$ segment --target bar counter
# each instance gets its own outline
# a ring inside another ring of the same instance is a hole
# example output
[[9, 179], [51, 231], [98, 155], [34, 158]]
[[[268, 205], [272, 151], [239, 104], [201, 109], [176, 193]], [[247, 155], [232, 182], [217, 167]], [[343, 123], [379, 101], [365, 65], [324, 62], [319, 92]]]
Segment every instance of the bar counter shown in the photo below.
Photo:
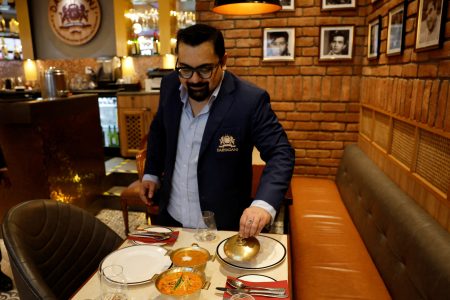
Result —
[[2, 216], [11, 207], [20, 202], [32, 199], [47, 198], [72, 203], [81, 207], [87, 207], [101, 191], [101, 184], [105, 174], [104, 157], [97, 96], [93, 94], [84, 94], [53, 100], [31, 100], [27, 99], [11, 101], [0, 100], [0, 145], [3, 151], [8, 168], [8, 173], [12, 183], [10, 188], [0, 187], [0, 212]]

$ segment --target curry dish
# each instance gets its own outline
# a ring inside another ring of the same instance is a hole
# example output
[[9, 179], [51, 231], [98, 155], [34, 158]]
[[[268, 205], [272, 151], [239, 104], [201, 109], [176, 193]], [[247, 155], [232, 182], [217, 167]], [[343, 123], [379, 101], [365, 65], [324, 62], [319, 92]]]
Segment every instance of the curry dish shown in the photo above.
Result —
[[170, 273], [160, 279], [157, 285], [158, 290], [162, 293], [168, 295], [173, 295], [178, 296], [189, 295], [201, 289], [203, 284], [201, 276], [195, 273], [189, 272], [173, 272], [175, 273]]
[[183, 250], [185, 251], [180, 251], [174, 254], [172, 258], [173, 263], [177, 266], [184, 267], [193, 267], [198, 266], [207, 262], [210, 256], [206, 253], [201, 251], [191, 250]]

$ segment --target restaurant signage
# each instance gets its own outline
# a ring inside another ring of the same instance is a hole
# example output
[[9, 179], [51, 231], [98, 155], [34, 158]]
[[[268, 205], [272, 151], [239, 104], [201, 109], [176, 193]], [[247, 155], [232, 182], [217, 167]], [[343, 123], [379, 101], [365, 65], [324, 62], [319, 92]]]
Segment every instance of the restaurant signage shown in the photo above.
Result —
[[97, 0], [49, 0], [48, 15], [50, 26], [57, 37], [64, 42], [71, 45], [81, 45], [90, 41], [96, 34], [99, 28], [101, 20], [101, 10], [100, 5]]

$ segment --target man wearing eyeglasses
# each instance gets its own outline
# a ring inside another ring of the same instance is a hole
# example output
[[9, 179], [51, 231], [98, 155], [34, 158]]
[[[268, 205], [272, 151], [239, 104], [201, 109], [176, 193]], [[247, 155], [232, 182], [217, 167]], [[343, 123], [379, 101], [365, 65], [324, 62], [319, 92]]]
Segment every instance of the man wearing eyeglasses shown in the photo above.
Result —
[[[153, 201], [158, 203], [160, 210], [156, 224], [170, 226], [197, 227], [203, 211], [214, 211], [218, 229], [239, 230], [242, 237], [258, 235], [264, 227], [272, 222], [289, 185], [294, 165], [294, 152], [281, 125], [271, 108], [268, 93], [226, 71], [226, 55], [222, 33], [213, 27], [201, 23], [178, 31], [176, 49], [178, 56], [175, 72], [163, 78], [160, 91], [160, 105], [149, 131], [146, 163], [140, 196], [148, 206]], [[256, 146], [266, 164], [255, 199], [251, 199], [252, 171], [252, 149]]]

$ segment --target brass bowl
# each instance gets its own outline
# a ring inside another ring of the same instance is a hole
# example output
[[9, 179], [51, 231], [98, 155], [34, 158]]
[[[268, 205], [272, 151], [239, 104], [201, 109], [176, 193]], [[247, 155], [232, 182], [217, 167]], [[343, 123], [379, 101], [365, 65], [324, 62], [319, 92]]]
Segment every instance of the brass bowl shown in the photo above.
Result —
[[170, 258], [174, 266], [181, 267], [190, 267], [201, 271], [205, 270], [207, 262], [212, 258], [208, 250], [199, 246], [197, 243], [193, 243], [191, 247], [187, 247], [176, 249], [170, 252]]
[[[155, 281], [155, 286], [158, 291], [162, 294], [168, 296], [178, 299], [197, 299], [200, 294], [200, 290], [207, 285], [206, 277], [204, 272], [197, 269], [186, 267], [175, 267], [170, 269], [169, 269], [158, 275]], [[190, 292], [179, 295], [176, 295], [175, 292], [169, 292], [161, 290], [161, 282], [165, 277], [173, 274], [177, 274], [177, 277], [180, 272], [185, 273], [191, 273], [197, 275], [201, 280], [201, 286]]]
[[225, 242], [224, 247], [224, 251], [227, 257], [233, 260], [241, 262], [244, 261], [248, 261], [255, 257], [258, 253], [260, 248], [260, 243], [255, 237], [243, 238], [238, 234], [231, 237]]

